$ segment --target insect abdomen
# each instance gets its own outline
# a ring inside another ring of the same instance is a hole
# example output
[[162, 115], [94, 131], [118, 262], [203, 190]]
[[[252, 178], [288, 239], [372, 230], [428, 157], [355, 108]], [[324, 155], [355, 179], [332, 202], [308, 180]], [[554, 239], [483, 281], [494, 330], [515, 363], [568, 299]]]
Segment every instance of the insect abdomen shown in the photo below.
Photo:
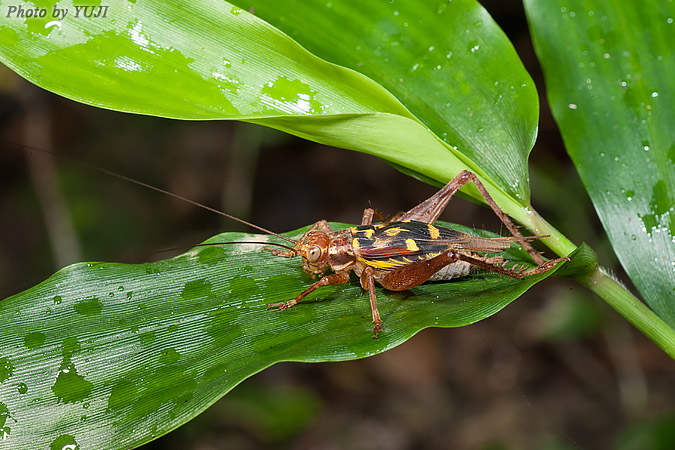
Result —
[[467, 276], [470, 273], [471, 265], [470, 263], [463, 261], [458, 261], [447, 265], [443, 267], [430, 277], [428, 281], [444, 281]]

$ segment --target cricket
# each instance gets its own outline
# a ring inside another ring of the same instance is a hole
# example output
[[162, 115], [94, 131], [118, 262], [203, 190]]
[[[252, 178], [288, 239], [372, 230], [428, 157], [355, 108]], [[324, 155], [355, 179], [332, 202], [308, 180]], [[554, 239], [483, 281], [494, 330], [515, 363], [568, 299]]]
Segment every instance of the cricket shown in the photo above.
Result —
[[[482, 270], [515, 279], [545, 273], [565, 261], [569, 261], [568, 257], [545, 260], [529, 242], [547, 236], [524, 236], [496, 203], [477, 176], [468, 170], [463, 170], [432, 196], [406, 212], [400, 212], [388, 220], [374, 208], [364, 209], [360, 225], [334, 231], [325, 219], [315, 222], [297, 241], [242, 219], [177, 194], [103, 168], [84, 163], [88, 167], [106, 174], [184, 201], [285, 241], [292, 245], [270, 242], [245, 242], [264, 245], [262, 249], [275, 256], [290, 258], [301, 256], [302, 269], [312, 277], [320, 278], [295, 297], [285, 302], [268, 304], [266, 309], [275, 308], [283, 310], [293, 307], [320, 287], [348, 283], [352, 271], [359, 278], [361, 287], [368, 292], [373, 326], [373, 339], [383, 330], [375, 289], [375, 283], [390, 291], [409, 290], [428, 281], [445, 281], [468, 276], [471, 272]], [[512, 236], [491, 238], [478, 237], [434, 224], [459, 189], [472, 181], [487, 204], [510, 232]], [[520, 244], [536, 265], [532, 267], [507, 266], [509, 262], [497, 253], [508, 249], [513, 241]], [[50, 152], [23, 146], [28, 151]], [[239, 242], [224, 242], [205, 245], [235, 244]], [[374, 217], [381, 221], [373, 224]]]
[[[516, 279], [546, 272], [569, 258], [565, 257], [545, 261], [528, 242], [544, 236], [523, 236], [509, 218], [498, 206], [474, 173], [463, 170], [434, 195], [408, 211], [398, 214], [388, 221], [372, 208], [364, 209], [361, 225], [334, 232], [325, 220], [320, 220], [310, 227], [298, 241], [282, 238], [295, 244], [287, 250], [269, 249], [272, 254], [285, 257], [301, 256], [305, 273], [322, 277], [293, 299], [286, 302], [267, 305], [284, 310], [294, 306], [312, 292], [323, 286], [348, 283], [352, 271], [359, 277], [361, 287], [369, 293], [373, 327], [373, 338], [383, 331], [382, 322], [377, 305], [375, 289], [376, 282], [387, 290], [398, 291], [408, 290], [428, 281], [441, 281], [468, 276], [473, 269], [482, 269]], [[473, 181], [487, 203], [513, 235], [509, 237], [487, 238], [477, 237], [434, 224], [453, 196], [460, 188]], [[507, 262], [500, 256], [480, 256], [507, 250], [514, 241], [520, 243], [537, 265], [533, 268], [505, 268]], [[384, 222], [373, 223], [375, 215]], [[323, 275], [329, 268], [333, 273]]]
[[[108, 170], [93, 166], [97, 170], [187, 202], [286, 241], [293, 246], [276, 243], [259, 243], [266, 245], [263, 249], [276, 256], [290, 258], [301, 256], [303, 270], [314, 278], [321, 277], [293, 299], [280, 303], [268, 304], [267, 308], [285, 310], [294, 306], [320, 287], [348, 283], [352, 271], [360, 280], [361, 286], [369, 295], [373, 326], [373, 339], [383, 330], [375, 290], [375, 282], [390, 291], [402, 291], [414, 288], [428, 281], [444, 281], [468, 276], [472, 271], [482, 270], [517, 279], [546, 272], [569, 258], [565, 257], [545, 261], [529, 242], [546, 236], [523, 236], [507, 215], [499, 207], [475, 174], [464, 169], [435, 194], [408, 211], [399, 213], [387, 221], [378, 211], [371, 208], [364, 209], [361, 225], [334, 232], [326, 220], [317, 221], [298, 240], [294, 240], [229, 214], [179, 195]], [[486, 238], [474, 236], [434, 224], [458, 189], [472, 181], [484, 199], [512, 235], [508, 237]], [[537, 266], [530, 268], [506, 267], [508, 262], [498, 255], [488, 256], [509, 249], [511, 242], [517, 242], [526, 250]], [[382, 221], [373, 224], [373, 217]]]

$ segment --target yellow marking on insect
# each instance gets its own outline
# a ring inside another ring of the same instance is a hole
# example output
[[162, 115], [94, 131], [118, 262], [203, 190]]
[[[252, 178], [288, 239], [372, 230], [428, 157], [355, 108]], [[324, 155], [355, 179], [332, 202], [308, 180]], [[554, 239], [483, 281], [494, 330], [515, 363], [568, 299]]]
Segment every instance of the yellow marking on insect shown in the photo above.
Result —
[[403, 229], [398, 227], [394, 227], [396, 228], [389, 228], [383, 232], [389, 236], [395, 236], [402, 232], [403, 232], [407, 231]]
[[429, 232], [431, 239], [438, 239], [440, 236], [440, 232], [438, 228], [431, 224], [427, 224]]
[[380, 224], [376, 224], [372, 225], [374, 229], [378, 229], [386, 226], [389, 224], [383, 223], [378, 223]]
[[352, 246], [355, 250], [356, 249], [360, 248], [359, 238], [353, 238], [352, 242]]
[[350, 231], [352, 235], [363, 235], [368, 239], [372, 238], [374, 234], [374, 229], [370, 228], [359, 230], [358, 227], [352, 227], [351, 226]]
[[417, 245], [413, 239], [406, 239], [405, 241], [407, 249], [412, 252], [420, 251]]
[[370, 260], [359, 258], [359, 262], [360, 261], [376, 269], [389, 269], [401, 266], [403, 263], [390, 259], [385, 261], [381, 260]]

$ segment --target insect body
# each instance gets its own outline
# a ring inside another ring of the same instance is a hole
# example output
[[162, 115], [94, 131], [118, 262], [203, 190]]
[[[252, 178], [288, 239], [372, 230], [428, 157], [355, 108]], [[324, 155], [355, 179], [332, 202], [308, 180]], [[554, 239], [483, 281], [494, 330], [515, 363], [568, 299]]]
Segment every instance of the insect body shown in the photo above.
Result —
[[[410, 289], [429, 280], [444, 280], [468, 275], [472, 267], [477, 267], [518, 279], [548, 271], [566, 258], [544, 261], [528, 242], [537, 237], [524, 237], [496, 204], [477, 177], [471, 172], [463, 171], [439, 191], [416, 207], [395, 217], [391, 222], [373, 224], [374, 209], [366, 209], [363, 214], [362, 225], [334, 232], [325, 220], [316, 223], [288, 250], [271, 250], [274, 254], [287, 257], [301, 256], [303, 260], [303, 269], [313, 275], [322, 275], [320, 279], [290, 301], [269, 305], [283, 310], [295, 305], [310, 293], [322, 286], [346, 283], [352, 270], [360, 278], [361, 286], [369, 292], [374, 327], [373, 336], [382, 330], [382, 323], [376, 303], [375, 282], [390, 290], [399, 291]], [[456, 191], [470, 180], [474, 183], [497, 215], [512, 233], [512, 237], [486, 238], [476, 237], [433, 224]], [[528, 252], [538, 265], [532, 269], [526, 270], [502, 267], [504, 262], [499, 256], [488, 257], [477, 254], [498, 252], [508, 249], [512, 241], [518, 241]], [[323, 276], [329, 267], [333, 273]]]

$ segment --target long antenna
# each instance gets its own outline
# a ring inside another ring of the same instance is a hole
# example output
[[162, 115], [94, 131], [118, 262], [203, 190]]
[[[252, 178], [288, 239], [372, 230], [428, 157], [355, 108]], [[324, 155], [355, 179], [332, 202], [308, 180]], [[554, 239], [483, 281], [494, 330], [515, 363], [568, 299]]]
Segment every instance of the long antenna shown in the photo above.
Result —
[[[220, 215], [248, 226], [252, 228], [277, 237], [294, 244], [297, 242], [272, 231], [216, 209], [177, 194], [132, 178], [92, 164], [86, 162], [74, 160], [63, 156], [63, 157], [102, 173], [164, 194], [186, 202], [198, 207]], [[55, 154], [51, 151], [35, 148], [22, 144], [14, 144], [26, 150], [50, 154]]]
[[[273, 242], [255, 241], [228, 241], [226, 242], [213, 242], [197, 244], [188, 248], [197, 247], [213, 246], [228, 245], [242, 245], [251, 244], [269, 246], [275, 246], [283, 248], [294, 252], [294, 248], [287, 246], [283, 244]], [[167, 252], [171, 251], [182, 250], [187, 247], [172, 247], [170, 248], [164, 248], [156, 251], [159, 252]]]

